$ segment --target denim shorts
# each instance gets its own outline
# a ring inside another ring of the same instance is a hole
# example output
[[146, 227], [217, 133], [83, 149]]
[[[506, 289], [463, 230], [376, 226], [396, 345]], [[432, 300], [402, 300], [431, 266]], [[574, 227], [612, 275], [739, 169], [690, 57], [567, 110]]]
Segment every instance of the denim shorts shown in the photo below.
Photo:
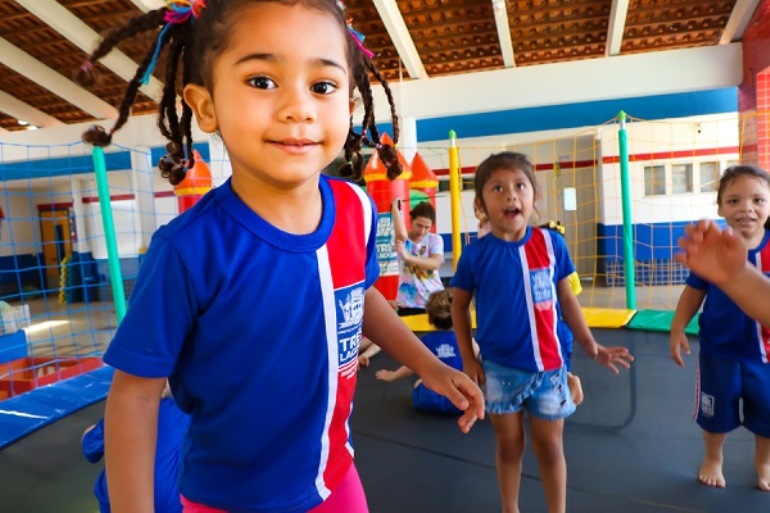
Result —
[[566, 367], [546, 372], [528, 372], [501, 365], [484, 359], [482, 363], [486, 379], [484, 390], [486, 402], [486, 411], [491, 414], [510, 414], [525, 410], [533, 416], [547, 420], [557, 420], [566, 418], [576, 410], [567, 383], [567, 371]]

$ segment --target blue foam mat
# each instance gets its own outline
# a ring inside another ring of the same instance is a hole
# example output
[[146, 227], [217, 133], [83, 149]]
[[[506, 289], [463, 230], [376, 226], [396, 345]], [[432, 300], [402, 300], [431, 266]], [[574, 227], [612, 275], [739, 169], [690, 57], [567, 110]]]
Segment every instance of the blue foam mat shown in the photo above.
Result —
[[0, 450], [21, 438], [58, 420], [72, 413], [104, 399], [107, 395], [114, 371], [113, 367], [104, 367], [79, 376], [38, 388], [0, 402]]

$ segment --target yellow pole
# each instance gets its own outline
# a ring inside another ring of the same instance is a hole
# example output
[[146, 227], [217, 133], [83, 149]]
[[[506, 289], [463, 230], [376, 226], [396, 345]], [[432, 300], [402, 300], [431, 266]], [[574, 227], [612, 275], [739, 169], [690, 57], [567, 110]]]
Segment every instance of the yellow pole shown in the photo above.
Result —
[[452, 219], [452, 237], [453, 269], [456, 270], [461, 252], [461, 234], [460, 219], [461, 199], [460, 195], [461, 183], [461, 172], [459, 164], [459, 150], [457, 146], [456, 135], [455, 130], [450, 130], [449, 135], [450, 144], [449, 149], [450, 202]]

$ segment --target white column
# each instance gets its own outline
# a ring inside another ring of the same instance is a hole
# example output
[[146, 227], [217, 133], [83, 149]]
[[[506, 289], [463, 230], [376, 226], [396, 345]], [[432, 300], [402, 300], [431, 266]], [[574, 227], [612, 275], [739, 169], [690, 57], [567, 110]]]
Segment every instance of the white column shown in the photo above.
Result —
[[399, 149], [409, 163], [411, 163], [417, 150], [417, 133], [416, 118], [409, 116], [401, 116], [401, 121], [400, 140], [398, 145]]
[[76, 175], [71, 175], [71, 188], [73, 203], [73, 214], [75, 221], [75, 226], [77, 241], [75, 248], [76, 252], [82, 254], [91, 252], [89, 241], [90, 238], [86, 228], [86, 216], [90, 215], [90, 208], [86, 209], [83, 200], [83, 191], [88, 189], [85, 179], [73, 177]]
[[156, 171], [150, 153], [150, 148], [144, 147], [131, 149], [131, 179], [138, 212], [137, 213], [139, 225], [138, 243], [140, 252], [144, 251], [149, 247], [150, 239], [156, 228], [156, 213], [152, 173]]

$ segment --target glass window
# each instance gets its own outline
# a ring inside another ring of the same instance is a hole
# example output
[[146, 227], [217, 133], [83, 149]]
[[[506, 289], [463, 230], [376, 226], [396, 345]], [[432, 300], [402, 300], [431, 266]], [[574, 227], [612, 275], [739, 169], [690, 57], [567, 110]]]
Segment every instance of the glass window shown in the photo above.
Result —
[[654, 166], [644, 166], [644, 180], [645, 196], [666, 195], [665, 172], [665, 166], [661, 165]]
[[718, 162], [701, 162], [699, 165], [700, 192], [704, 193], [709, 192], [713, 192], [717, 190], [720, 177], [720, 170]]
[[672, 164], [672, 194], [681, 194], [693, 192], [693, 164], [690, 163], [686, 164]]

